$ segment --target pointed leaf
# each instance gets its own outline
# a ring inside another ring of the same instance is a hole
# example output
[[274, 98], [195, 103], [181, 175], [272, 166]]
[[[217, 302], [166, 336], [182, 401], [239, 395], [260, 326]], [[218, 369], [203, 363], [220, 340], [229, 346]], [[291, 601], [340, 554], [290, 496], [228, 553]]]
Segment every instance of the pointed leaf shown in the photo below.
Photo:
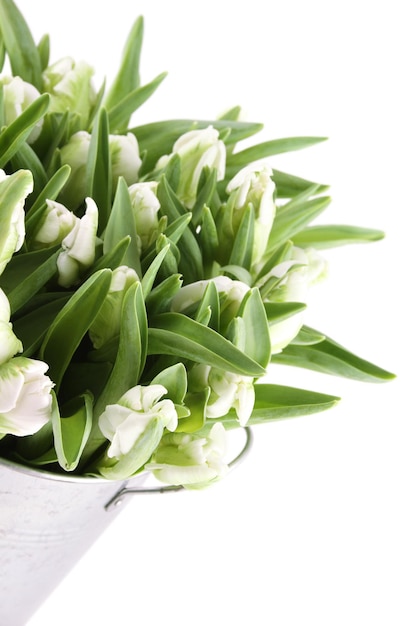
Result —
[[270, 251], [278, 247], [293, 237], [324, 210], [331, 203], [331, 198], [325, 196], [307, 200], [301, 204], [291, 205], [291, 202], [277, 210], [268, 242], [268, 250]]
[[167, 389], [167, 397], [172, 400], [176, 404], [180, 405], [183, 403], [187, 388], [188, 383], [187, 374], [184, 364], [180, 362], [161, 371], [151, 382], [151, 384], [159, 384], [163, 386]]
[[102, 233], [106, 227], [110, 211], [112, 178], [111, 173], [111, 164], [109, 144], [109, 121], [105, 109], [101, 109], [95, 121], [92, 133], [88, 154], [86, 169], [86, 195], [94, 199], [99, 209], [99, 221], [98, 232]]
[[65, 408], [65, 415], [60, 415], [56, 399], [54, 400], [55, 408], [52, 412], [52, 423], [54, 438], [54, 446], [56, 451], [59, 464], [65, 471], [69, 472], [75, 470], [80, 460], [82, 452], [88, 439], [92, 425], [92, 398], [90, 394], [84, 394], [83, 396], [73, 399]]
[[228, 160], [228, 167], [233, 168], [241, 168], [255, 161], [279, 154], [306, 148], [326, 140], [326, 138], [320, 137], [293, 137], [274, 140], [258, 144], [241, 151], [230, 156]]
[[32, 84], [41, 92], [42, 86], [42, 67], [40, 55], [29, 28], [20, 11], [12, 0], [0, 0], [0, 28], [5, 47], [10, 60], [13, 75], [19, 76], [24, 80]]
[[50, 377], [54, 381], [58, 392], [62, 379], [74, 353], [96, 316], [109, 290], [112, 274], [111, 270], [106, 269], [95, 273], [77, 290], [56, 317], [49, 329], [42, 344], [40, 351], [40, 358], [48, 363], [50, 367], [49, 372]]
[[381, 382], [393, 379], [395, 375], [353, 354], [331, 339], [327, 337], [326, 339], [318, 343], [310, 345], [295, 345], [291, 344], [284, 349], [280, 354], [273, 355], [272, 362], [280, 364], [289, 365], [310, 369], [324, 373], [368, 382]]
[[271, 352], [271, 345], [267, 315], [258, 289], [255, 288], [250, 290], [246, 295], [238, 311], [238, 316], [242, 318], [245, 326], [245, 347], [244, 352], [263, 367], [267, 366], [270, 360]]
[[383, 239], [384, 235], [383, 231], [346, 225], [324, 225], [322, 226], [311, 226], [297, 233], [293, 238], [294, 244], [300, 247], [313, 247], [317, 249], [325, 249], [348, 244], [373, 242]]
[[275, 169], [273, 169], [272, 179], [276, 186], [277, 198], [292, 198], [296, 196], [301, 192], [305, 191], [313, 186], [316, 187], [316, 194], [321, 194], [327, 191], [329, 187], [328, 185], [323, 185], [314, 183], [311, 181], [294, 176]]
[[130, 32], [123, 51], [122, 58], [119, 70], [106, 97], [105, 104], [107, 110], [110, 110], [139, 86], [140, 82], [139, 69], [140, 59], [143, 37], [143, 17], [139, 16], [135, 21]]
[[60, 251], [55, 248], [49, 249], [45, 249], [34, 252], [15, 255], [9, 263], [1, 277], [0, 283], [2, 287], [7, 294], [12, 312], [14, 313], [24, 306], [57, 272], [57, 258]]
[[137, 111], [153, 94], [168, 74], [164, 71], [149, 83], [133, 90], [109, 110], [109, 124], [111, 132], [118, 131], [125, 131], [129, 124], [130, 119], [133, 113]]
[[114, 248], [120, 240], [128, 236], [130, 237], [130, 242], [123, 259], [123, 264], [127, 265], [136, 271], [139, 277], [142, 273], [137, 244], [137, 238], [135, 222], [132, 206], [126, 181], [123, 177], [120, 177], [118, 183], [112, 208], [105, 232], [104, 236], [103, 251], [105, 254]]
[[149, 330], [149, 354], [170, 354], [231, 372], [251, 376], [259, 376], [265, 373], [264, 368], [248, 356], [236, 348], [233, 344], [211, 329], [183, 315], [176, 313], [164, 313], [153, 318], [152, 326]]

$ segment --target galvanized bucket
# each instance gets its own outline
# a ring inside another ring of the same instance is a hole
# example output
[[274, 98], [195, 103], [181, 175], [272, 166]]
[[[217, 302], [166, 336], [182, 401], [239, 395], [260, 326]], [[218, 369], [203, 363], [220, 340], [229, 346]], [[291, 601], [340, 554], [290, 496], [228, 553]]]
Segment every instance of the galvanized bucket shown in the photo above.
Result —
[[[34, 470], [0, 459], [0, 626], [23, 626], [41, 604], [110, 523], [127, 501], [122, 497], [128, 489], [126, 482], [113, 482], [91, 478], [63, 476]], [[128, 481], [139, 490], [141, 480]]]
[[[178, 486], [156, 487], [147, 485], [149, 476], [144, 474], [124, 482], [54, 474], [28, 468], [0, 458], [0, 626], [23, 626], [126, 504], [130, 495], [152, 492], [157, 493], [181, 490]], [[246, 438], [242, 448], [230, 465], [235, 467], [249, 451], [252, 439], [250, 429], [245, 430]]]

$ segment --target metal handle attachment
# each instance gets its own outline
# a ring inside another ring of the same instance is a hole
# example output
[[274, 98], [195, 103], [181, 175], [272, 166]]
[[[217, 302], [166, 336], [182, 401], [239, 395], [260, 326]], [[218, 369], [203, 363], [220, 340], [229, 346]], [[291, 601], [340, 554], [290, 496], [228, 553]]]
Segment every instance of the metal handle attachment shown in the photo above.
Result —
[[[160, 494], [170, 492], [175, 492], [184, 490], [184, 486], [167, 485], [169, 486], [155, 487], [148, 487], [136, 488], [122, 487], [108, 503], [104, 507], [107, 512], [121, 505], [123, 500], [127, 496], [136, 495], [146, 493], [156, 493]], [[246, 437], [244, 445], [239, 454], [229, 463], [229, 467], [234, 468], [246, 457], [252, 447], [253, 439], [253, 435], [251, 430], [248, 426], [244, 428]]]

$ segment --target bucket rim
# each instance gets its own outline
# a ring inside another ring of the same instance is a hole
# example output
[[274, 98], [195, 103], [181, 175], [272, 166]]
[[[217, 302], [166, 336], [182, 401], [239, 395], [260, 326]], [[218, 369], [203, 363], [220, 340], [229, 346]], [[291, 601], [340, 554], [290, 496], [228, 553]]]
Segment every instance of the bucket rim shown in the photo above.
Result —
[[126, 482], [126, 480], [110, 480], [105, 478], [90, 476], [83, 476], [67, 474], [60, 474], [44, 470], [38, 469], [1, 457], [0, 458], [0, 467], [4, 466], [8, 469], [16, 471], [20, 473], [46, 480], [50, 480], [60, 482], [84, 484], [121, 484]]

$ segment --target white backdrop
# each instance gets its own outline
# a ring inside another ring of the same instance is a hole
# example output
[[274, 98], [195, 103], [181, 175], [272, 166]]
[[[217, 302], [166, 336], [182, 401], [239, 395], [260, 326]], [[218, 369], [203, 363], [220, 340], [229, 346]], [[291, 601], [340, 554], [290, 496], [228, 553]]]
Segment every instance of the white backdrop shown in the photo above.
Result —
[[281, 170], [331, 185], [333, 203], [321, 220], [381, 228], [388, 235], [382, 243], [340, 248], [326, 254], [331, 266], [328, 280], [313, 292], [307, 322], [371, 361], [397, 373], [397, 381], [383, 385], [368, 385], [296, 370], [274, 369], [270, 375], [275, 381], [343, 396], [343, 402], [333, 411], [256, 428], [254, 450], [247, 462], [221, 483], [204, 492], [140, 496], [131, 503], [31, 621], [29, 626], [141, 624], [197, 626], [249, 623], [271, 626], [415, 625], [417, 621], [416, 590], [416, 500], [415, 315], [411, 297], [415, 290], [416, 156], [415, 45], [410, 1], [356, 0], [343, 4], [327, 0], [253, 3], [212, 0], [209, 4], [183, 0], [102, 1], [74, 0], [70, 2], [18, 0], [37, 40], [45, 31], [52, 34], [52, 60], [68, 54], [96, 66], [98, 80], [115, 73], [123, 44], [134, 17], [145, 15], [145, 39], [142, 60], [142, 76], [144, 83], [166, 69], [169, 76], [136, 118], [137, 123], [179, 117], [210, 119], [237, 103], [242, 105], [248, 119], [266, 124], [259, 139], [307, 135], [329, 136], [329, 141], [305, 151], [277, 157], [274, 162]]

